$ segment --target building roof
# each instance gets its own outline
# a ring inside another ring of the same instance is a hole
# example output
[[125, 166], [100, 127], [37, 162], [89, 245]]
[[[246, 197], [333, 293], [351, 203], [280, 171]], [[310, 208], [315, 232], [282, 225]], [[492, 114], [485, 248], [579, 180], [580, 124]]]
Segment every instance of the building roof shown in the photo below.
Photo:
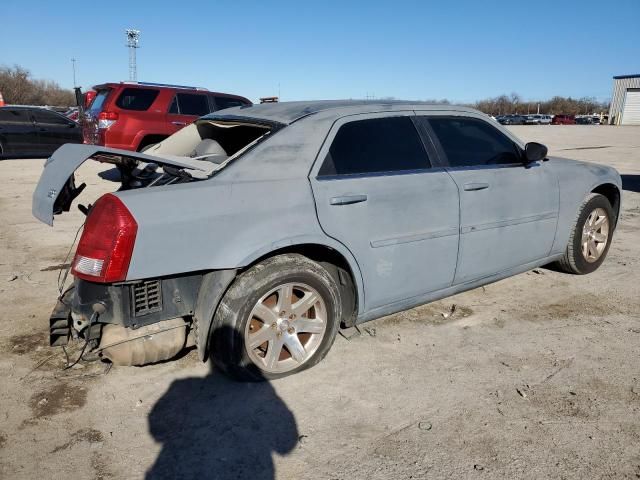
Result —
[[624, 75], [614, 76], [613, 79], [621, 79], [636, 78], [640, 78], [640, 74], [631, 74], [627, 75]]
[[451, 110], [473, 112], [478, 112], [468, 107], [454, 106], [446, 104], [436, 104], [424, 102], [392, 100], [388, 101], [348, 100], [321, 100], [319, 101], [303, 101], [257, 104], [226, 109], [206, 116], [211, 118], [234, 117], [256, 118], [286, 124], [292, 123], [299, 119], [322, 111], [335, 110], [337, 115], [341, 116], [353, 114], [385, 111], [392, 110]]

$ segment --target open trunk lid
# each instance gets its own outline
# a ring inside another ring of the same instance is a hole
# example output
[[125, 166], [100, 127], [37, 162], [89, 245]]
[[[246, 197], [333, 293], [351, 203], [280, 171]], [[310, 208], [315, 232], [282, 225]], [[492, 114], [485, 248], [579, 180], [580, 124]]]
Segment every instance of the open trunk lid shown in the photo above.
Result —
[[37, 219], [52, 226], [54, 215], [69, 210], [72, 202], [82, 191], [86, 185], [76, 186], [73, 173], [87, 160], [91, 159], [115, 165], [119, 171], [122, 184], [119, 190], [160, 186], [208, 179], [273, 132], [284, 126], [274, 123], [257, 122], [250, 119], [221, 119], [204, 117], [142, 153], [94, 145], [65, 144], [61, 147], [46, 161], [43, 172], [33, 195], [32, 212]]
[[53, 215], [64, 211], [68, 211], [72, 202], [84, 190], [84, 184], [76, 187], [73, 174], [86, 160], [91, 159], [116, 165], [121, 173], [130, 172], [135, 175], [135, 171], [144, 172], [148, 165], [162, 167], [165, 171], [170, 170], [173, 178], [195, 180], [208, 178], [220, 166], [215, 163], [183, 157], [168, 158], [93, 145], [66, 144], [59, 148], [45, 163], [44, 170], [33, 194], [32, 207], [32, 213], [39, 220], [51, 226], [53, 225]]

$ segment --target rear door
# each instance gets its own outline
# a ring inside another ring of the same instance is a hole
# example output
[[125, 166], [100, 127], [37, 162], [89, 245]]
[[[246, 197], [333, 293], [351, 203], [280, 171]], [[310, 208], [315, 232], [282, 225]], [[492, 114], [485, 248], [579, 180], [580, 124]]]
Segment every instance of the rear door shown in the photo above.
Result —
[[35, 127], [27, 109], [13, 109], [9, 107], [0, 108], [0, 142], [3, 155], [14, 154], [22, 154], [37, 153], [39, 149], [38, 139]]
[[393, 112], [395, 113], [358, 115], [347, 117], [336, 122], [329, 133], [310, 175], [320, 225], [326, 233], [343, 244], [352, 252], [362, 272], [365, 294], [364, 307], [366, 311], [402, 301], [449, 286], [453, 282], [458, 248], [458, 193], [456, 185], [443, 168], [432, 162], [436, 157], [430, 145], [424, 145], [413, 122], [413, 112]]
[[449, 165], [447, 170], [457, 185], [460, 195], [460, 247], [455, 282], [459, 284], [490, 276], [506, 270], [545, 258], [549, 255], [555, 235], [558, 216], [559, 198], [558, 182], [552, 170], [541, 161], [524, 166], [520, 147], [510, 138], [491, 124], [478, 117], [435, 116], [419, 117], [421, 121], [427, 120], [435, 144]]
[[174, 97], [167, 114], [168, 122], [170, 126], [171, 133], [174, 133], [194, 121], [201, 116], [205, 115], [210, 112], [210, 108], [208, 98], [205, 93], [185, 93], [177, 92]]
[[62, 145], [66, 143], [80, 143], [80, 137], [79, 126], [74, 122], [57, 113], [45, 110], [32, 110], [32, 116], [36, 129], [40, 146], [39, 151], [43, 154], [51, 154]]

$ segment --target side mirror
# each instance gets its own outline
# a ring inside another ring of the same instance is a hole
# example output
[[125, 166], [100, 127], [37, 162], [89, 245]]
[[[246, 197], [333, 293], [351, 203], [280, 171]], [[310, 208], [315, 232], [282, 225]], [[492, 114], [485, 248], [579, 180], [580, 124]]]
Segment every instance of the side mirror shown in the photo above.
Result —
[[527, 164], [545, 159], [547, 155], [548, 151], [547, 147], [545, 145], [535, 142], [530, 142], [525, 145], [525, 160]]

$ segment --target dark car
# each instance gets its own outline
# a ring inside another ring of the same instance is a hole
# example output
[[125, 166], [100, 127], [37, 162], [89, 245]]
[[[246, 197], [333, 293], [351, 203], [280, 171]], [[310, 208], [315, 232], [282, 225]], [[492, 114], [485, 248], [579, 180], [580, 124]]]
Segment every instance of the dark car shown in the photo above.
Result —
[[82, 143], [82, 131], [77, 123], [56, 112], [42, 108], [34, 107], [7, 106], [0, 108], [0, 158], [39, 157], [47, 157], [63, 144], [70, 143]]
[[571, 115], [570, 115], [558, 114], [560, 115], [555, 115], [552, 120], [552, 125], [572, 125], [576, 124], [576, 120], [575, 116]]
[[498, 120], [502, 125], [522, 125], [526, 124], [526, 117], [519, 115], [507, 115]]

